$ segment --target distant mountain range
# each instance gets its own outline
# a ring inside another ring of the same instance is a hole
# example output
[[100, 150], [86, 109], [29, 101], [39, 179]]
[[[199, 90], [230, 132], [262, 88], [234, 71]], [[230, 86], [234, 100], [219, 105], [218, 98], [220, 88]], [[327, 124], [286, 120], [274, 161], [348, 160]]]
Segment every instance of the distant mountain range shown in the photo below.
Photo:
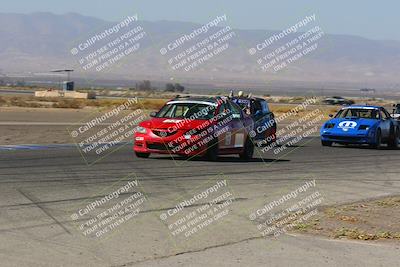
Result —
[[[155, 22], [141, 21], [137, 22], [143, 28], [147, 35], [138, 51], [122, 60], [119, 64], [114, 65], [101, 72], [91, 71], [85, 71], [79, 66], [78, 59], [71, 54], [71, 49], [95, 34], [111, 27], [117, 23], [71, 13], [63, 15], [57, 15], [49, 13], [17, 14], [8, 14], [0, 13], [0, 69], [4, 72], [46, 72], [53, 69], [66, 68], [75, 68], [75, 75], [91, 79], [137, 79], [167, 80], [172, 77], [176, 80], [183, 81], [218, 81], [265, 82], [273, 80], [292, 81], [330, 81], [359, 82], [363, 83], [372, 82], [386, 82], [395, 83], [399, 82], [400, 64], [400, 41], [372, 40], [355, 36], [325, 34], [318, 43], [318, 49], [300, 60], [289, 65], [286, 69], [275, 74], [262, 72], [254, 57], [250, 56], [248, 49], [272, 35], [279, 33], [279, 31], [261, 30], [243, 30], [233, 29], [236, 35], [231, 41], [228, 49], [205, 63], [193, 71], [174, 71], [167, 63], [168, 58], [160, 54], [160, 49], [184, 34], [188, 34], [202, 25], [184, 22], [159, 21]], [[202, 40], [198, 37], [195, 42]]]

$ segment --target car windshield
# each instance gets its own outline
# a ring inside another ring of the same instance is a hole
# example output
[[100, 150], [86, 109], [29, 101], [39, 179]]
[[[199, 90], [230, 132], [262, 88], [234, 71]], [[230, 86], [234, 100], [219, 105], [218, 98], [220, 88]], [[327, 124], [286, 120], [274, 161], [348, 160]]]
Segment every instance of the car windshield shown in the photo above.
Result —
[[245, 111], [249, 110], [249, 114], [247, 115], [253, 115], [257, 113], [257, 111], [258, 111], [262, 112], [259, 114], [265, 114], [269, 113], [269, 109], [268, 105], [266, 101], [252, 101], [249, 99], [243, 99], [237, 98], [239, 99], [233, 99], [234, 102], [239, 105], [242, 110]]
[[400, 114], [400, 106], [397, 106], [396, 110], [395, 111], [396, 114]]
[[359, 108], [361, 109], [343, 109], [339, 111], [335, 117], [336, 118], [358, 118], [375, 119], [379, 119], [379, 113], [377, 109], [365, 109]]
[[171, 103], [166, 105], [157, 113], [155, 117], [162, 118], [180, 118], [201, 119], [208, 119], [212, 118], [215, 112], [216, 106], [207, 104], [203, 104], [190, 102], [180, 102], [178, 103]]

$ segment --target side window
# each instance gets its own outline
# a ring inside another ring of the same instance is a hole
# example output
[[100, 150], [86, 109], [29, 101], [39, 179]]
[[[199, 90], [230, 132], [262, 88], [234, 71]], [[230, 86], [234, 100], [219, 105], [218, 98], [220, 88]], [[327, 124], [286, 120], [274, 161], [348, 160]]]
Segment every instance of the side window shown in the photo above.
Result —
[[353, 115], [353, 111], [350, 109], [348, 109], [344, 111], [343, 114], [342, 118], [351, 117]]
[[259, 114], [260, 115], [266, 114], [263, 111], [262, 102], [258, 101], [254, 101], [253, 104], [253, 110], [254, 108], [253, 114], [256, 114], [258, 110]]
[[176, 107], [175, 113], [175, 117], [184, 117], [189, 108], [186, 106], [180, 105]]
[[345, 112], [343, 110], [339, 110], [335, 116], [335, 118], [343, 118], [344, 117], [343, 113]]
[[387, 118], [391, 118], [391, 114], [385, 109], [384, 110], [385, 115], [386, 113]]
[[165, 111], [165, 113], [160, 115], [162, 116], [161, 117], [171, 118], [175, 112], [176, 106], [174, 105], [169, 105]]
[[379, 119], [382, 118], [381, 111], [379, 110], [372, 110], [371, 113], [371, 118], [375, 119]]
[[383, 109], [379, 110], [381, 111], [381, 115], [382, 119], [389, 119], [390, 117], [390, 116], [387, 112], [387, 111]]
[[261, 101], [262, 108], [263, 114], [266, 114], [270, 113], [269, 107], [267, 102], [265, 101]]
[[219, 109], [219, 112], [217, 113], [221, 114], [225, 113], [225, 115], [227, 114], [227, 110], [229, 109], [228, 105], [225, 103], [221, 104], [221, 105]]

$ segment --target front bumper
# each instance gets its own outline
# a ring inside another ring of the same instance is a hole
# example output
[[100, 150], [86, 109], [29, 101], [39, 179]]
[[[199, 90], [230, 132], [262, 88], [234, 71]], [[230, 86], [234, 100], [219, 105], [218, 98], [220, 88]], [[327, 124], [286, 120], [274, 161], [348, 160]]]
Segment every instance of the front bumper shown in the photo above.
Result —
[[173, 154], [185, 156], [194, 156], [198, 155], [201, 156], [205, 154], [208, 145], [203, 144], [199, 138], [192, 136], [190, 138], [186, 138], [182, 135], [177, 135], [166, 137], [159, 137], [152, 134], [144, 134], [136, 133], [134, 137], [134, 144], [133, 149], [135, 152], [144, 153], [167, 154]]
[[346, 135], [335, 134], [331, 133], [321, 133], [321, 140], [324, 141], [339, 143], [354, 144], [370, 144], [374, 143], [374, 141], [372, 137], [367, 134]]

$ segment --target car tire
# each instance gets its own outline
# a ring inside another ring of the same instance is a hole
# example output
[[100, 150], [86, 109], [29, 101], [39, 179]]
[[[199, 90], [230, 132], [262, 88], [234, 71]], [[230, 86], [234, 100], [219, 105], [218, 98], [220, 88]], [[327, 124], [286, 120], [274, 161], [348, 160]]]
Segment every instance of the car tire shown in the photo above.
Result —
[[239, 154], [240, 159], [245, 160], [249, 160], [253, 158], [254, 150], [254, 144], [251, 140], [250, 138], [247, 138], [245, 143], [243, 152]]
[[215, 139], [208, 145], [207, 150], [205, 154], [206, 159], [210, 161], [217, 161], [218, 159], [218, 154], [219, 150], [218, 143], [217, 139]]
[[149, 158], [150, 154], [150, 153], [135, 152], [135, 155], [139, 158]]
[[381, 150], [382, 144], [382, 134], [381, 129], [377, 129], [375, 140], [375, 143], [371, 146], [374, 148], [379, 150], [380, 148]]
[[400, 137], [400, 131], [399, 127], [396, 127], [395, 129], [394, 127], [391, 133], [390, 139], [388, 143], [388, 146], [393, 149], [398, 149], [399, 145]]
[[333, 143], [334, 142], [328, 141], [321, 141], [322, 146], [331, 147]]

